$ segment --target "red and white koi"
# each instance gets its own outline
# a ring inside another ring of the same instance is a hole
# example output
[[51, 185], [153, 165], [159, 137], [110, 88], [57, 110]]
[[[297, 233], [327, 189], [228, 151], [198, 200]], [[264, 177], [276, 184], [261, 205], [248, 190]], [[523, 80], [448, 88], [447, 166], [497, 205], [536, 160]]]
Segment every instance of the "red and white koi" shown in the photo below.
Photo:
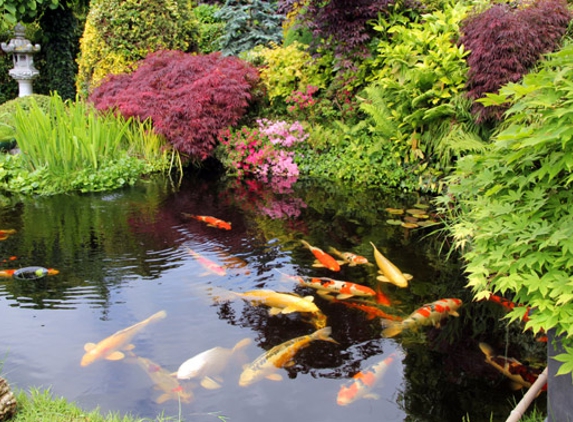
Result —
[[374, 254], [375, 260], [379, 268], [380, 275], [376, 279], [382, 282], [388, 282], [394, 284], [399, 287], [404, 288], [408, 286], [408, 280], [412, 279], [411, 275], [402, 273], [402, 271], [397, 267], [380, 252], [372, 242], [370, 242], [374, 250]]
[[420, 307], [401, 322], [392, 323], [385, 328], [381, 333], [383, 337], [393, 337], [399, 334], [404, 330], [423, 325], [433, 325], [438, 327], [442, 319], [448, 316], [459, 316], [457, 310], [463, 304], [462, 300], [455, 298], [444, 298]]
[[369, 287], [355, 283], [347, 281], [336, 280], [331, 278], [325, 277], [292, 276], [291, 276], [287, 274], [287, 276], [303, 285], [317, 290], [318, 294], [322, 296], [334, 293], [336, 294], [335, 298], [341, 300], [353, 297], [372, 297], [376, 295], [375, 291]]
[[185, 217], [194, 219], [198, 221], [204, 222], [210, 227], [227, 230], [231, 230], [232, 226], [232, 223], [223, 220], [212, 216], [207, 216], [195, 215], [186, 213], [182, 213]]
[[363, 256], [358, 255], [351, 252], [342, 252], [333, 247], [329, 247], [329, 251], [341, 258], [348, 266], [352, 266], [370, 264], [367, 258]]
[[157, 321], [166, 317], [166, 312], [162, 310], [142, 321], [131, 326], [121, 330], [102, 340], [98, 344], [90, 343], [85, 344], [84, 348], [86, 352], [83, 357], [80, 364], [83, 367], [88, 365], [99, 359], [116, 360], [121, 360], [126, 356], [119, 350], [132, 350], [134, 345], [128, 344], [134, 336], [150, 323]]
[[175, 377], [164, 368], [148, 359], [136, 355], [130, 352], [130, 356], [127, 361], [130, 361], [135, 363], [142, 368], [152, 381], [156, 389], [163, 391], [163, 393], [154, 401], [159, 404], [171, 399], [186, 403], [190, 403], [194, 397], [192, 392], [184, 389], [179, 383]]
[[187, 247], [188, 253], [192, 256], [206, 269], [210, 272], [218, 275], [222, 276], [226, 275], [226, 271], [224, 267], [219, 265], [215, 262], [205, 257], [191, 249]]
[[[511, 380], [513, 389], [520, 389], [524, 387], [529, 388], [535, 382], [542, 371], [541, 369], [536, 369], [525, 365], [513, 358], [503, 356], [495, 355], [492, 347], [485, 343], [481, 342], [479, 346], [486, 358], [486, 362], [510, 380]], [[547, 385], [546, 383], [542, 390], [543, 391], [547, 391]]]
[[246, 366], [240, 376], [239, 385], [244, 387], [265, 378], [275, 381], [280, 381], [283, 377], [275, 372], [280, 368], [287, 367], [294, 365], [294, 357], [300, 350], [310, 345], [312, 341], [320, 340], [337, 343], [331, 336], [331, 327], [325, 327], [309, 335], [300, 336], [287, 341], [274, 347], [270, 350], [262, 354], [250, 364]]
[[305, 240], [301, 240], [301, 243], [311, 251], [316, 258], [316, 262], [312, 265], [315, 267], [324, 267], [332, 271], [341, 271], [340, 262], [330, 255], [319, 248], [311, 245]]
[[378, 396], [372, 392], [373, 389], [383, 378], [388, 369], [397, 357], [397, 353], [393, 353], [377, 363], [370, 366], [369, 367], [353, 376], [352, 380], [341, 387], [338, 393], [337, 400], [337, 405], [344, 406], [350, 404], [359, 399], [364, 398], [378, 399]]

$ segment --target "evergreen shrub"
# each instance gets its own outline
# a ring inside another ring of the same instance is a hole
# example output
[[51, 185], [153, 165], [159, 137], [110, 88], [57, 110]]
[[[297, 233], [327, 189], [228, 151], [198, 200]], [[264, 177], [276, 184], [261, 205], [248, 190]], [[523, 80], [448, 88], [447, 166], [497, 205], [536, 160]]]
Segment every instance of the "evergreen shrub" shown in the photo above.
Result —
[[126, 117], [138, 117], [142, 120], [152, 119], [155, 131], [164, 136], [175, 148], [178, 152], [196, 160], [204, 160], [209, 157], [216, 144], [219, 131], [231, 125], [237, 124], [246, 111], [251, 99], [251, 91], [259, 81], [258, 72], [254, 67], [236, 57], [224, 57], [219, 53], [212, 53], [208, 55], [192, 55], [177, 51], [160, 51], [151, 54], [139, 64], [134, 72], [129, 74], [112, 75], [93, 92], [89, 99], [101, 110], [113, 109]]

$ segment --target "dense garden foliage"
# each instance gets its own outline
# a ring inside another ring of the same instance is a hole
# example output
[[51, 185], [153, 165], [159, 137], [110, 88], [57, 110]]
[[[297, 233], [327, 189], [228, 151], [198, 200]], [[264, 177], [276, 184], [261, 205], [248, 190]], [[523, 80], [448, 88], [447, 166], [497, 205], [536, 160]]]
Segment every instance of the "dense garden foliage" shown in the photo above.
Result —
[[[571, 73], [571, 45], [567, 31], [572, 15], [565, 0], [542, 0], [494, 3], [483, 1], [330, 1], [320, 2], [283, 0], [276, 2], [230, 0], [197, 5], [181, 0], [163, 2], [93, 1], [87, 14], [75, 13], [83, 28], [78, 57], [78, 106], [90, 108], [84, 100], [107, 112], [104, 118], [147, 125], [164, 146], [196, 163], [215, 156], [237, 180], [308, 176], [339, 180], [355, 186], [371, 186], [441, 194], [442, 205], [451, 218], [445, 222], [468, 263], [469, 281], [478, 298], [497, 291], [535, 308], [528, 326], [536, 330], [555, 328], [559, 334], [573, 335], [569, 235], [572, 225], [568, 207], [571, 176], [569, 104]], [[57, 1], [15, 0], [1, 2], [7, 13], [2, 28], [20, 19], [39, 22], [47, 35], [51, 32], [48, 8], [65, 7]], [[4, 189], [24, 190], [13, 174], [5, 177]], [[563, 372], [573, 371], [573, 352], [564, 358]], [[14, 158], [5, 156], [0, 162], [0, 172], [8, 171]], [[0, 99], [14, 95], [14, 84], [0, 89]], [[28, 129], [12, 126], [19, 144]], [[76, 11], [86, 6], [81, 2], [65, 2]], [[27, 162], [24, 167], [39, 172], [41, 165]], [[522, 317], [517, 307], [510, 318]]]

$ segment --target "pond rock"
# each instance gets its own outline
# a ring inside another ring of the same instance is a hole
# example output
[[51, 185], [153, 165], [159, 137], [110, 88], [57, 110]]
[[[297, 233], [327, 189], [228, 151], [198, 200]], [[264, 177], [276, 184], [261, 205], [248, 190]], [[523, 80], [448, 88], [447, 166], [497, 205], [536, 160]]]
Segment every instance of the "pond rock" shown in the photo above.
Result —
[[17, 405], [15, 397], [10, 388], [6, 380], [0, 377], [0, 421], [5, 421], [11, 418], [15, 414]]

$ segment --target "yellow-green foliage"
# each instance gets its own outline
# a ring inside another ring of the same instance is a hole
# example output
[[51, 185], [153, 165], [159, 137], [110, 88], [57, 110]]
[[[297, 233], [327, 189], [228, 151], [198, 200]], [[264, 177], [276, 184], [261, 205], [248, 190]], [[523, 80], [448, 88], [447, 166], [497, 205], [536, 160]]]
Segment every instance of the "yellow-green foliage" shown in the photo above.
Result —
[[274, 44], [269, 48], [258, 48], [254, 53], [263, 63], [260, 69], [261, 80], [266, 87], [269, 100], [273, 103], [279, 99], [283, 100], [290, 96], [294, 91], [305, 91], [308, 85], [324, 88], [329, 77], [320, 71], [319, 65], [303, 48], [304, 46], [298, 42], [294, 42], [285, 48]]
[[187, 52], [194, 50], [197, 22], [191, 12], [190, 6], [183, 0], [152, 0], [143, 2], [138, 0], [92, 0], [83, 35], [80, 41], [80, 55], [78, 59], [77, 91], [84, 96], [101, 83], [102, 79], [109, 74], [123, 73], [129, 70], [134, 63], [146, 57], [148, 53], [164, 49], [179, 50]]

